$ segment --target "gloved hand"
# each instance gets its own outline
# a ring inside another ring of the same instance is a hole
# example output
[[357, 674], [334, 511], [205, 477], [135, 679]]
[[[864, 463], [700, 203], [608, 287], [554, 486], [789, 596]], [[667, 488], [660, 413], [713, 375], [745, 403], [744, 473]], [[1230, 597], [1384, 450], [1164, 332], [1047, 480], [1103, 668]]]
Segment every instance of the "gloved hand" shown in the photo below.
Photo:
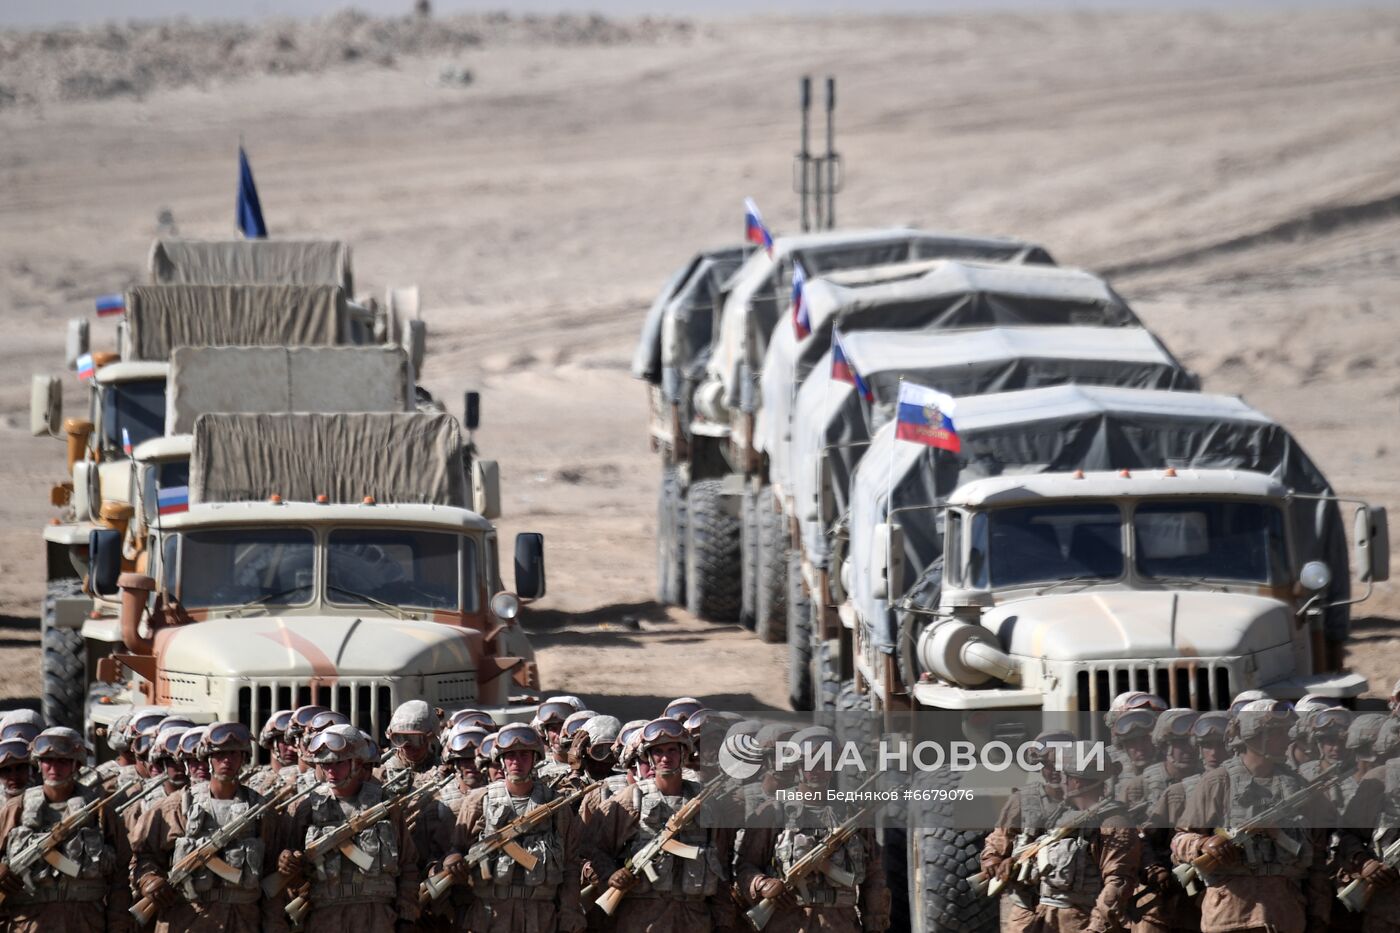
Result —
[[1400, 881], [1400, 872], [1381, 861], [1374, 859], [1368, 859], [1361, 868], [1360, 877], [1366, 883], [1378, 888], [1391, 887]]
[[1143, 875], [1148, 885], [1160, 892], [1167, 891], [1175, 882], [1173, 874], [1166, 866], [1159, 864], [1151, 864], [1144, 869]]
[[178, 899], [176, 891], [170, 886], [165, 877], [155, 873], [147, 873], [140, 881], [139, 886], [141, 895], [151, 899], [159, 910], [165, 910], [175, 905]]
[[781, 879], [770, 877], [765, 877], [756, 884], [756, 893], [760, 899], [778, 899], [788, 890]]
[[997, 869], [992, 875], [1002, 881], [1010, 881], [1012, 872], [1016, 867], [1016, 860], [1011, 858], [1005, 858], [997, 863]]
[[306, 869], [306, 861], [301, 851], [282, 850], [277, 862], [277, 872], [288, 879], [304, 877]]
[[19, 875], [12, 871], [8, 865], [0, 862], [0, 891], [7, 896], [17, 895], [24, 890], [23, 883]]
[[610, 877], [608, 882], [609, 886], [625, 893], [631, 889], [636, 884], [638, 879], [627, 868], [621, 868], [614, 872]]
[[455, 883], [464, 884], [470, 880], [470, 866], [459, 852], [453, 852], [445, 857], [442, 864], [443, 870], [450, 874]]
[[1220, 836], [1212, 836], [1202, 844], [1202, 853], [1208, 856], [1220, 865], [1228, 865], [1240, 859], [1243, 854], [1242, 849], [1234, 843]]
[[584, 861], [581, 866], [580, 877], [584, 887], [601, 884], [602, 880], [593, 864], [589, 861]]

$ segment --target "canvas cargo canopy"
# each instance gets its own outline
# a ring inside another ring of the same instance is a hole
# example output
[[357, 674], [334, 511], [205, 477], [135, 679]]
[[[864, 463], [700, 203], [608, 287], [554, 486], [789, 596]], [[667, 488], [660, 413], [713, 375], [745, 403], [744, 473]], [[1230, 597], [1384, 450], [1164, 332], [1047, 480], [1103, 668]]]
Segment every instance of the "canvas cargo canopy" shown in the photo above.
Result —
[[888, 265], [932, 258], [991, 260], [1000, 262], [1054, 264], [1049, 254], [1039, 246], [1008, 238], [975, 237], [902, 229], [866, 231], [843, 231], [776, 238], [771, 259], [765, 251], [755, 251], [736, 274], [734, 284], [725, 300], [715, 346], [708, 367], [708, 376], [722, 383], [726, 405], [738, 405], [756, 386], [745, 387], [745, 383], [758, 377], [777, 319], [789, 310], [793, 259], [800, 260], [809, 280], [843, 270]]
[[[795, 386], [803, 381], [816, 359], [826, 352], [835, 325], [850, 342], [861, 330], [951, 331], [1021, 326], [1133, 327], [1140, 328], [1140, 320], [1103, 279], [1080, 270], [1049, 266], [978, 263], [947, 260], [843, 273], [811, 282], [806, 290], [812, 333], [800, 341], [789, 322], [774, 329], [760, 379], [762, 404], [755, 425], [755, 447], [769, 454], [770, 462], [784, 460]], [[1160, 343], [1148, 336], [1171, 365], [1177, 365]], [[778, 467], [779, 481], [786, 481], [785, 467]], [[901, 274], [902, 270], [918, 270], [918, 275]], [[865, 366], [872, 365], [872, 355], [867, 354]], [[993, 385], [979, 391], [1001, 391]]]
[[349, 316], [344, 291], [334, 286], [272, 285], [168, 285], [134, 287], [126, 295], [126, 332], [123, 359], [130, 360], [167, 361], [175, 348], [185, 346], [329, 346], [342, 342], [349, 334]]
[[702, 373], [710, 341], [710, 329], [721, 288], [739, 267], [752, 247], [732, 246], [700, 253], [673, 275], [649, 310], [633, 360], [632, 376], [661, 386], [667, 369], [675, 369], [679, 378], [696, 382]]
[[[963, 451], [958, 455], [894, 438], [892, 422], [875, 433], [851, 480], [850, 505], [853, 598], [876, 643], [886, 652], [893, 650], [895, 633], [885, 602], [872, 598], [869, 578], [873, 528], [887, 516], [887, 504], [896, 508], [941, 504], [960, 484], [983, 477], [1014, 474], [1131, 469], [1193, 468], [1240, 469], [1266, 474], [1301, 494], [1331, 494], [1325, 478], [1288, 431], [1235, 396], [1071, 385], [960, 398], [953, 416]], [[1335, 503], [1297, 503], [1293, 513], [1298, 565], [1310, 559], [1325, 560], [1335, 573], [1331, 596], [1342, 599], [1349, 590], [1346, 539]], [[907, 587], [941, 554], [941, 524], [932, 513], [903, 513]], [[1328, 624], [1345, 626], [1345, 608]]]
[[413, 410], [414, 394], [408, 356], [400, 347], [181, 347], [174, 350], [167, 394], [166, 435], [192, 434], [197, 416], [207, 412], [248, 413], [306, 412], [404, 412]]
[[190, 470], [190, 502], [266, 501], [276, 492], [286, 501], [314, 501], [317, 495], [326, 494], [333, 503], [357, 503], [372, 495], [379, 504], [416, 503], [472, 508], [467, 480], [468, 454], [457, 420], [448, 414], [410, 412], [406, 413], [294, 414], [201, 414], [195, 421]]
[[349, 294], [353, 292], [349, 245], [333, 240], [279, 240], [264, 239], [203, 241], [182, 239], [156, 239], [149, 254], [152, 284], [275, 284], [330, 285], [341, 287]]
[[820, 360], [798, 393], [789, 450], [794, 499], [806, 507], [799, 510], [804, 540], [812, 552], [825, 555], [825, 531], [811, 510], [817, 494], [815, 462], [827, 447], [836, 515], [846, 512], [850, 477], [866, 451], [871, 426], [877, 430], [893, 417], [901, 378], [960, 397], [1068, 384], [1193, 391], [1199, 387], [1196, 376], [1178, 365], [1147, 330], [1141, 328], [1029, 327], [947, 332], [855, 331], [843, 337], [843, 346], [870, 387], [875, 400], [867, 407], [848, 383], [830, 380], [830, 353]]

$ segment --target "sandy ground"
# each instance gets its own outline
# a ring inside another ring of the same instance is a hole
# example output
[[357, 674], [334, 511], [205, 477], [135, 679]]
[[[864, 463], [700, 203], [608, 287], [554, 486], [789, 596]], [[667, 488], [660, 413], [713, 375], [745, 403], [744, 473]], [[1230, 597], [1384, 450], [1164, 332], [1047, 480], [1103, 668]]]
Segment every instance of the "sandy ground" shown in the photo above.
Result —
[[[294, 76], [258, 76], [99, 102], [16, 104], [0, 111], [0, 529], [0, 694], [19, 699], [37, 694], [36, 616], [44, 578], [37, 530], [52, 516], [46, 490], [61, 475], [61, 445], [27, 437], [28, 375], [59, 370], [64, 319], [91, 312], [93, 296], [140, 281], [158, 210], [169, 208], [183, 234], [223, 235], [231, 232], [237, 138], [245, 134], [273, 235], [313, 231], [351, 240], [361, 288], [419, 282], [431, 337], [424, 382], [458, 411], [465, 388], [484, 392], [483, 448], [503, 464], [507, 531], [546, 532], [551, 592], [533, 618], [546, 684], [627, 717], [685, 692], [740, 709], [784, 704], [783, 653], [736, 629], [703, 624], [652, 602], [656, 464], [646, 444], [644, 392], [626, 370], [644, 308], [669, 271], [696, 249], [739, 237], [742, 196], [753, 195], [779, 231], [797, 225], [788, 167], [796, 136], [795, 79], [805, 71], [840, 76], [839, 141], [849, 172], [837, 212], [843, 225], [909, 224], [1020, 236], [1049, 245], [1061, 262], [1103, 271], [1212, 391], [1236, 393], [1285, 422], [1341, 491], [1400, 508], [1400, 438], [1400, 13], [1225, 16], [1060, 15], [894, 20], [757, 21], [708, 24], [685, 35], [596, 45], [486, 44], [465, 58], [476, 79], [465, 89], [438, 86], [441, 62], [425, 55]], [[1358, 609], [1352, 663], [1378, 687], [1400, 675], [1400, 587], [1386, 586]], [[94, 321], [95, 346], [111, 342], [111, 325]], [[68, 375], [70, 411], [80, 394]]]

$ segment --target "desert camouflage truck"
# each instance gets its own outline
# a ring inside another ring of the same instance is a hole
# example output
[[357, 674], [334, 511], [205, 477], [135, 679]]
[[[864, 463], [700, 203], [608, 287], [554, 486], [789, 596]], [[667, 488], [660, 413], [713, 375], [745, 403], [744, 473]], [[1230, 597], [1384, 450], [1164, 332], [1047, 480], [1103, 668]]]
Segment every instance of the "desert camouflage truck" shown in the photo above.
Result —
[[144, 573], [123, 566], [120, 537], [104, 530], [93, 535], [89, 576], [98, 595], [120, 597], [120, 647], [99, 661], [87, 713], [88, 729], [111, 723], [128, 704], [161, 704], [201, 722], [233, 718], [253, 726], [277, 709], [315, 702], [340, 711], [377, 736], [398, 704], [417, 697], [447, 711], [468, 706], [485, 708], [502, 721], [526, 716], [538, 701], [538, 675], [529, 638], [519, 624], [521, 601], [545, 594], [542, 537], [530, 533], [516, 537], [514, 594], [501, 584], [496, 530], [472, 508], [467, 445], [457, 420], [446, 414], [405, 412], [335, 414], [201, 414], [195, 421], [190, 455], [188, 508], [153, 517]]
[[852, 657], [839, 651], [837, 607], [845, 600], [838, 575], [830, 572], [828, 536], [844, 537], [848, 477], [867, 449], [871, 431], [891, 418], [902, 380], [937, 388], [959, 396], [1069, 383], [1194, 391], [1199, 383], [1141, 323], [1122, 299], [1100, 278], [1079, 270], [1055, 267], [938, 261], [917, 278], [852, 287], [834, 277], [815, 284], [809, 299], [812, 316], [841, 331], [845, 367], [859, 374], [870, 396], [863, 400], [849, 382], [834, 378], [829, 340], [799, 345], [801, 352], [822, 354], [791, 400], [760, 421], [760, 435], [766, 434], [772, 487], [780, 496], [786, 551], [790, 699], [797, 709], [830, 708], [841, 681], [850, 682]]
[[689, 458], [694, 390], [703, 379], [713, 339], [713, 328], [729, 280], [752, 251], [753, 246], [729, 246], [699, 253], [672, 274], [647, 313], [632, 364], [632, 376], [647, 383], [650, 446], [661, 457], [662, 471], [658, 495], [657, 600], [664, 604], [681, 605], [685, 603], [685, 502], [679, 493], [681, 473]]
[[[839, 272], [944, 258], [1051, 264], [1052, 260], [1043, 248], [1013, 239], [973, 237], [905, 229], [827, 232], [775, 238], [772, 252], [755, 251], [734, 276], [724, 300], [704, 383], [696, 389], [688, 466], [677, 494], [686, 497], [686, 582], [688, 607], [699, 615], [717, 619], [739, 619], [769, 641], [782, 641], [786, 634], [786, 565], [776, 557], [783, 532], [769, 482], [769, 462], [754, 430], [765, 399], [765, 368], [771, 342], [791, 336], [792, 282], [794, 263], [800, 264], [808, 282]], [[775, 392], [788, 398], [805, 372], [799, 368]], [[765, 550], [760, 542], [766, 533], [770, 546]]]
[[347, 301], [338, 285], [209, 286], [205, 285], [156, 285], [131, 288], [123, 295], [124, 312], [117, 328], [117, 351], [87, 353], [85, 326], [70, 327], [70, 364], [87, 355], [91, 371], [82, 374], [88, 387], [87, 410], [82, 417], [62, 418], [62, 389], [56, 376], [35, 376], [32, 382], [31, 425], [34, 434], [66, 439], [68, 479], [54, 487], [50, 500], [63, 511], [44, 531], [47, 582], [43, 616], [45, 671], [54, 673], [54, 690], [45, 689], [44, 710], [52, 722], [81, 723], [81, 704], [59, 686], [73, 683], [82, 665], [77, 628], [93, 608], [73, 558], [80, 557], [93, 526], [125, 528], [134, 516], [128, 459], [138, 445], [164, 434], [170, 356], [177, 347], [209, 345], [274, 346], [325, 346], [362, 344], [374, 340], [373, 311]]
[[[1365, 678], [1337, 669], [1337, 645], [1344, 636], [1350, 592], [1344, 509], [1348, 511], [1358, 576], [1367, 586], [1388, 576], [1388, 535], [1385, 511], [1337, 495], [1286, 430], [1234, 397], [1076, 384], [957, 398], [955, 422], [962, 449], [958, 454], [896, 439], [894, 421], [877, 429], [850, 482], [849, 540], [838, 558], [846, 597], [839, 614], [853, 655], [853, 707], [876, 710], [893, 728], [926, 729], [928, 712], [1014, 714], [1017, 710], [1101, 714], [1118, 692], [1137, 689], [1159, 693], [1171, 706], [1223, 710], [1239, 692], [1257, 688], [1282, 699], [1314, 693], [1350, 702], [1365, 689]], [[907, 879], [913, 929], [994, 929], [996, 904], [969, 889], [966, 880], [976, 869], [982, 834], [951, 823], [946, 809], [914, 807], [893, 873]], [[998, 799], [981, 786], [976, 797], [990, 827]], [[969, 780], [966, 775], [936, 774], [930, 782]]]

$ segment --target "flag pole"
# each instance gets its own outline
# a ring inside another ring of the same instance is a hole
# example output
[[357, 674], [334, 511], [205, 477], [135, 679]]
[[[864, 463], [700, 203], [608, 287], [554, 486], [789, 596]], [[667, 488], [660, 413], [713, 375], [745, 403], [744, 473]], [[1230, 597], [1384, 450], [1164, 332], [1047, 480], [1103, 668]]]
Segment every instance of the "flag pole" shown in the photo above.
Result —
[[893, 482], [894, 464], [898, 427], [898, 415], [899, 397], [902, 393], [902, 386], [905, 378], [901, 375], [898, 383], [896, 397], [896, 410], [894, 422], [895, 426], [891, 444], [891, 452], [888, 463], [886, 522], [889, 522], [893, 507]]

